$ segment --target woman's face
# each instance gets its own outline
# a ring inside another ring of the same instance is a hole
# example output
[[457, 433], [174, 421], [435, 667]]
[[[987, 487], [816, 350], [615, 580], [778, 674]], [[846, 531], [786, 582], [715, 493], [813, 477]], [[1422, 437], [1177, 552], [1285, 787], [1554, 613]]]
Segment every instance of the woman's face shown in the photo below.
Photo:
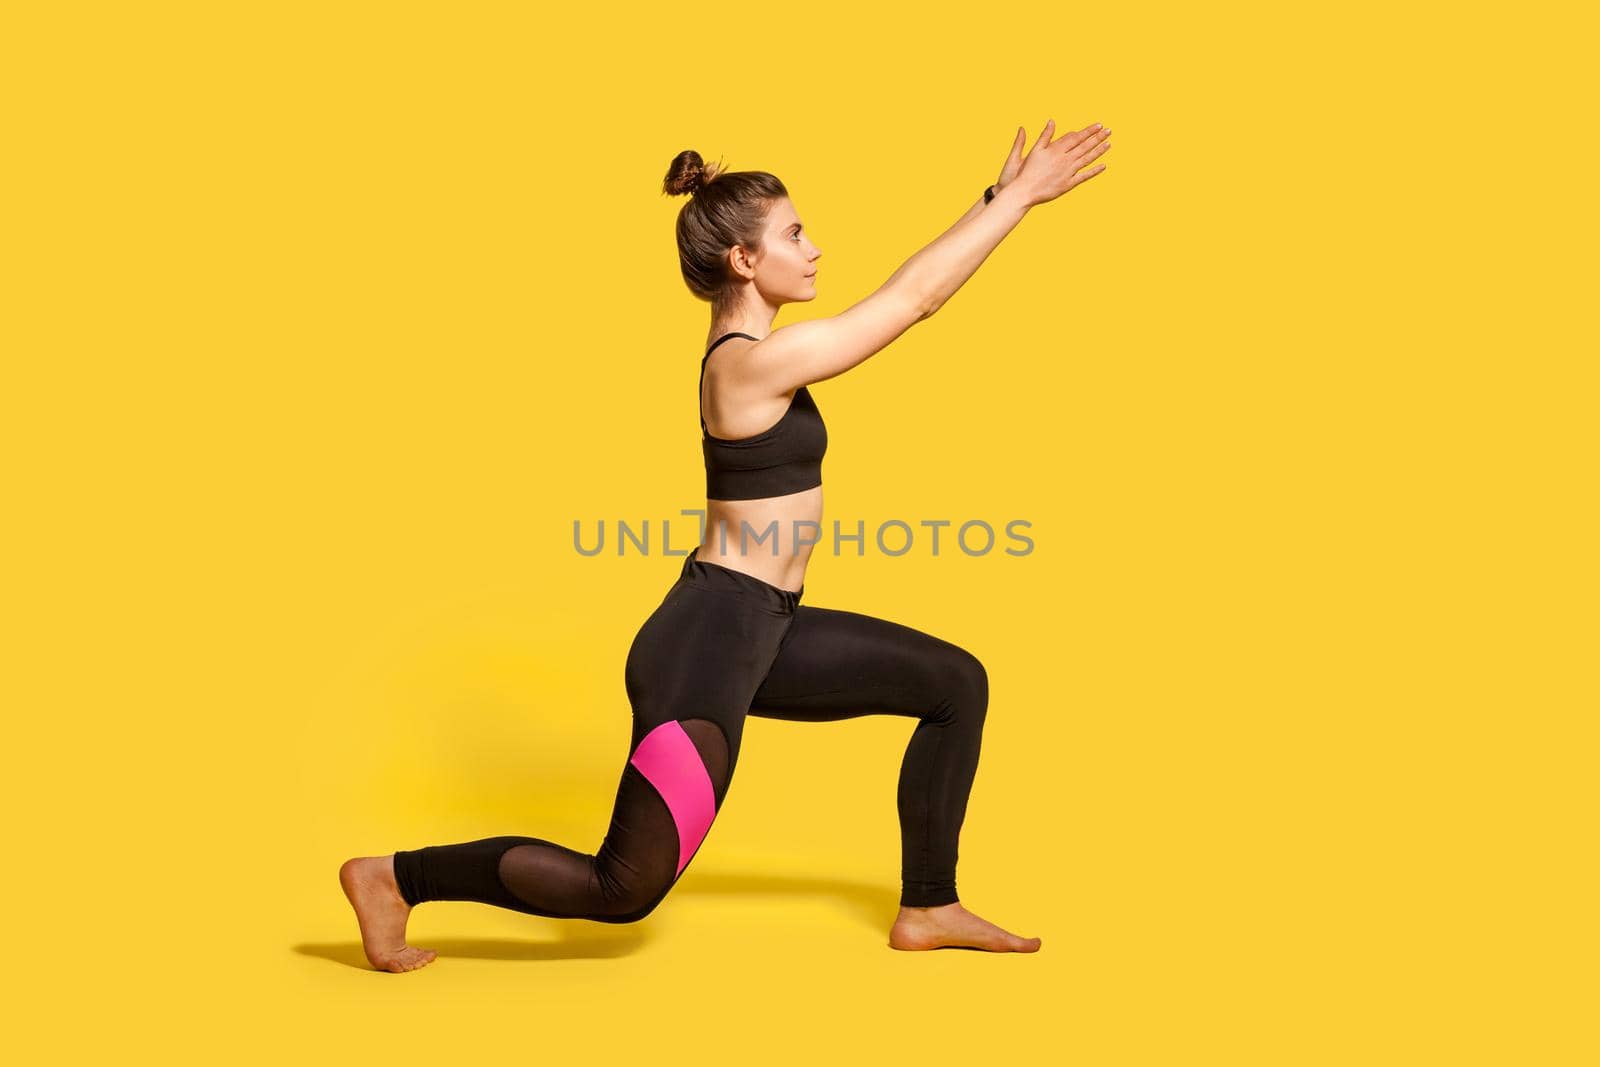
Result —
[[774, 304], [812, 300], [816, 297], [815, 276], [821, 251], [812, 243], [789, 198], [782, 198], [774, 203], [767, 216], [760, 254], [752, 264], [758, 291]]

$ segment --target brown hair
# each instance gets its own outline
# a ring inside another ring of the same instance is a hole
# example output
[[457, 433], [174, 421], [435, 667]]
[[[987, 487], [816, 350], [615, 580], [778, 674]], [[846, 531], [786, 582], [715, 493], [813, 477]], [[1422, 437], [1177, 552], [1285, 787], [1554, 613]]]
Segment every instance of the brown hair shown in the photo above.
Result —
[[662, 186], [667, 195], [691, 194], [677, 216], [676, 231], [681, 272], [690, 290], [699, 298], [712, 302], [714, 318], [730, 306], [740, 283], [728, 264], [727, 254], [737, 244], [755, 253], [760, 247], [767, 214], [773, 202], [789, 195], [780, 179], [765, 171], [723, 171], [718, 163], [707, 164], [697, 152], [687, 149], [673, 158]]

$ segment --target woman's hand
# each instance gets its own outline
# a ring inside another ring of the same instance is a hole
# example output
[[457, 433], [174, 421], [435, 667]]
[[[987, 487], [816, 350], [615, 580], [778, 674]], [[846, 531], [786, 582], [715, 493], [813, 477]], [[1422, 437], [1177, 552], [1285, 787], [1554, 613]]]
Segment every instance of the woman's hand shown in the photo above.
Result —
[[[1023, 150], [1025, 143], [1025, 131], [1023, 127], [1019, 127], [1009, 155], [1003, 166], [998, 179], [994, 184], [994, 188], [997, 193], [1016, 177], [1023, 165]], [[1066, 136], [1074, 136], [1087, 132], [1093, 128], [1087, 128]]]
[[1109, 131], [1096, 124], [1079, 131], [1064, 134], [1052, 142], [1050, 138], [1054, 128], [1053, 119], [1048, 121], [1042, 133], [1026, 157], [1019, 160], [1023, 131], [1019, 129], [1018, 138], [1002, 172], [1004, 180], [1022, 182], [1028, 194], [1026, 203], [1030, 206], [1049, 202], [1104, 170], [1104, 163], [1082, 174], [1078, 173], [1083, 167], [1109, 150]]

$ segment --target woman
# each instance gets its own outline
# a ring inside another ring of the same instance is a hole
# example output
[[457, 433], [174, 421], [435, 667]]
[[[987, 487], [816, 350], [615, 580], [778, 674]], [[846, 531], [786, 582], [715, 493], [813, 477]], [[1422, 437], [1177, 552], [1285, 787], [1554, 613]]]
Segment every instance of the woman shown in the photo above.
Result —
[[692, 292], [713, 305], [710, 344], [701, 365], [700, 408], [708, 500], [704, 538], [632, 643], [624, 670], [634, 727], [608, 833], [594, 856], [537, 838], [505, 836], [350, 860], [340, 870], [341, 883], [358, 915], [366, 956], [379, 969], [401, 972], [424, 966], [437, 954], [405, 944], [410, 908], [426, 900], [472, 900], [531, 914], [619, 923], [641, 920], [659, 904], [693, 858], [726, 798], [747, 715], [822, 722], [874, 713], [917, 718], [897, 785], [902, 845], [902, 893], [889, 944], [910, 951], [960, 945], [996, 951], [1037, 951], [1041, 940], [1016, 936], [965, 910], [955, 889], [958, 837], [978, 761], [989, 690], [983, 664], [965, 649], [895, 622], [801, 603], [806, 567], [822, 516], [821, 463], [827, 444], [826, 428], [807, 387], [856, 367], [944, 304], [1033, 206], [1049, 202], [1105, 168], [1081, 169], [1109, 149], [1109, 131], [1093, 126], [1052, 140], [1053, 119], [1024, 159], [1021, 128], [998, 179], [955, 225], [899, 268], [876, 292], [838, 315], [771, 329], [780, 306], [813, 298], [819, 256], [779, 179], [761, 171], [722, 173], [689, 150], [674, 158], [663, 189], [692, 195], [676, 220], [681, 270]]

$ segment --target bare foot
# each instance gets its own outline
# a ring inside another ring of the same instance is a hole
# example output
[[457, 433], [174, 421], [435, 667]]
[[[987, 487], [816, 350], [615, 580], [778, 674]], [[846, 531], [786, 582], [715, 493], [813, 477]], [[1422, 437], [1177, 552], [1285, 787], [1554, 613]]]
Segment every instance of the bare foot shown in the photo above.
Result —
[[930, 908], [901, 907], [889, 939], [890, 947], [901, 950], [925, 950], [946, 947], [967, 947], [999, 952], [1036, 952], [1041, 946], [1041, 939], [1019, 937], [971, 913], [958, 903]]
[[411, 907], [400, 894], [394, 873], [393, 854], [382, 857], [355, 858], [344, 862], [339, 871], [340, 883], [357, 916], [366, 957], [376, 969], [399, 973], [417, 969], [433, 961], [437, 955], [434, 951], [407, 946], [405, 938], [407, 922]]

